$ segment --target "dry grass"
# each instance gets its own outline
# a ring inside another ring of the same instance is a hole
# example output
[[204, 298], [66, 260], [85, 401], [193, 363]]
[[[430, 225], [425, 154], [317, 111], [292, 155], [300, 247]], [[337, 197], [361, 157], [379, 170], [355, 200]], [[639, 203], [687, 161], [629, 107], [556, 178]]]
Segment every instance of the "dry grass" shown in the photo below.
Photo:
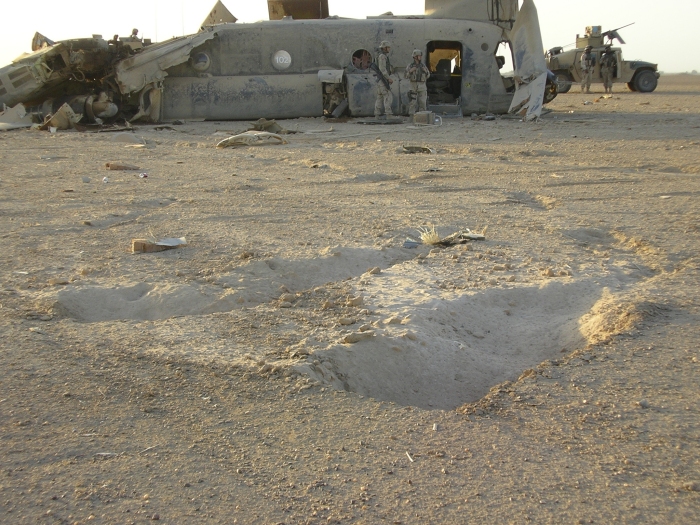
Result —
[[439, 243], [441, 239], [435, 228], [432, 224], [430, 228], [424, 227], [417, 228], [420, 234], [420, 238], [423, 243], [429, 245], [434, 245]]

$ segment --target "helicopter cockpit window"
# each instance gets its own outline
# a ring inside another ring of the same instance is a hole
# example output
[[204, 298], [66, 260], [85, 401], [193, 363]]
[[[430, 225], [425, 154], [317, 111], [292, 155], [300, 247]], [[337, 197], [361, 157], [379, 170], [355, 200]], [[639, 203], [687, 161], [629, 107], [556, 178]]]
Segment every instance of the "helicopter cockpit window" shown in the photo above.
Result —
[[352, 56], [352, 65], [354, 69], [361, 70], [368, 70], [372, 60], [372, 56], [366, 49], [361, 49], [354, 52]]

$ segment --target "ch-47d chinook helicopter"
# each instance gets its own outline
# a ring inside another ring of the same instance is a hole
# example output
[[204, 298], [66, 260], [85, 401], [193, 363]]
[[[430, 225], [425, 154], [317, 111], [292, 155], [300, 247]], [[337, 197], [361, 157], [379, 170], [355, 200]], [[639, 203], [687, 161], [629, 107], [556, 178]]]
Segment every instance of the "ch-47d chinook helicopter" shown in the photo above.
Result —
[[[373, 116], [377, 80], [370, 68], [382, 40], [392, 42], [391, 61], [396, 67], [410, 63], [413, 49], [422, 49], [431, 74], [428, 84], [430, 109], [438, 114], [518, 113], [528, 120], [538, 117], [544, 104], [556, 96], [556, 79], [546, 69], [537, 13], [533, 0], [525, 0], [521, 8], [518, 0], [426, 0], [424, 15], [394, 16], [390, 13], [361, 20], [329, 16], [327, 0], [267, 0], [271, 21], [240, 24], [219, 0], [198, 33], [155, 44], [138, 37], [137, 29], [128, 37], [105, 40], [98, 36], [55, 43], [37, 34], [32, 52], [0, 70], [0, 104], [40, 107], [49, 112], [66, 102], [89, 122], [121, 118], [154, 122], [175, 119], [235, 120], [310, 117], [328, 115]], [[394, 97], [393, 114], [407, 114], [409, 85], [398, 67], [391, 87]], [[515, 71], [510, 75], [500, 73], [507, 53]]]
[[[546, 55], [548, 68], [557, 76], [559, 93], [566, 93], [571, 89], [572, 83], [580, 83], [582, 78], [581, 65], [581, 56], [587, 46], [591, 46], [593, 55], [597, 58], [592, 77], [592, 83], [603, 83], [600, 71], [600, 58], [605, 50], [606, 44], [611, 46], [616, 38], [621, 44], [625, 43], [618, 31], [626, 26], [613, 30], [603, 32], [601, 26], [588, 26], [583, 36], [577, 35], [575, 49], [566, 50], [562, 47], [556, 47], [549, 50]], [[621, 48], [617, 47], [610, 47], [617, 57], [617, 65], [615, 69], [613, 83], [625, 83], [631, 91], [644, 92], [652, 92], [656, 89], [659, 76], [657, 64], [637, 60], [633, 61], [623, 60]]]

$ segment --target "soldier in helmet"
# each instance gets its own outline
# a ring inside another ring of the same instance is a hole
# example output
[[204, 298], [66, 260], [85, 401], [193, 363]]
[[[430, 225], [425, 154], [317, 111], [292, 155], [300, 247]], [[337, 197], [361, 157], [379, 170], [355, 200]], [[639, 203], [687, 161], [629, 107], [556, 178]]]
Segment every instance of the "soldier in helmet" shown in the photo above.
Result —
[[404, 77], [410, 80], [411, 86], [409, 93], [409, 115], [413, 115], [418, 111], [427, 111], [427, 90], [426, 81], [430, 75], [430, 71], [426, 65], [422, 63], [422, 51], [419, 49], [415, 49], [412, 55], [414, 60], [406, 67]]
[[581, 56], [581, 72], [582, 76], [581, 87], [581, 92], [590, 93], [590, 87], [592, 79], [592, 75], [596, 64], [596, 58], [592, 51], [592, 46], [588, 45], [585, 49], [584, 52]]
[[377, 96], [375, 104], [375, 118], [381, 118], [383, 114], [387, 117], [393, 117], [392, 107], [393, 99], [391, 91], [391, 85], [393, 82], [391, 75], [393, 71], [388, 55], [390, 52], [391, 46], [390, 42], [385, 40], [380, 43], [380, 51], [376, 60], [378, 72], [376, 69], [374, 74], [377, 78]]
[[612, 94], [613, 80], [617, 63], [617, 58], [615, 52], [612, 50], [610, 45], [606, 45], [605, 50], [601, 57], [600, 65], [601, 75], [606, 93]]

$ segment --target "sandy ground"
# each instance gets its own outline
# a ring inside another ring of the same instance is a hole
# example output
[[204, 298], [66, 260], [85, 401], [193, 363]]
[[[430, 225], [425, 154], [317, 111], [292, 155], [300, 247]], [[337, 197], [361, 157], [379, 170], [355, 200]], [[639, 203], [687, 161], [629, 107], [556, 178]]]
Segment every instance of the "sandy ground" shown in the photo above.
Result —
[[[133, 134], [15, 131], [0, 134], [0, 326], [0, 522], [7, 523], [342, 523], [696, 523], [700, 521], [699, 276], [700, 76], [664, 76], [656, 93], [645, 95], [619, 90], [612, 99], [574, 93], [558, 96], [541, 122], [446, 120], [441, 127], [381, 126], [308, 119], [281, 122], [290, 131], [287, 145], [216, 150], [216, 142], [247, 127], [244, 122], [194, 123], [168, 127], [140, 126]], [[446, 235], [465, 229], [485, 233], [486, 240], [449, 247], [403, 247], [407, 238], [419, 239], [421, 227]], [[160, 253], [130, 254], [131, 239], [185, 237], [188, 245]], [[105, 162], [137, 164], [139, 171], [106, 171]], [[431, 147], [435, 154], [404, 154], [407, 144]]]

